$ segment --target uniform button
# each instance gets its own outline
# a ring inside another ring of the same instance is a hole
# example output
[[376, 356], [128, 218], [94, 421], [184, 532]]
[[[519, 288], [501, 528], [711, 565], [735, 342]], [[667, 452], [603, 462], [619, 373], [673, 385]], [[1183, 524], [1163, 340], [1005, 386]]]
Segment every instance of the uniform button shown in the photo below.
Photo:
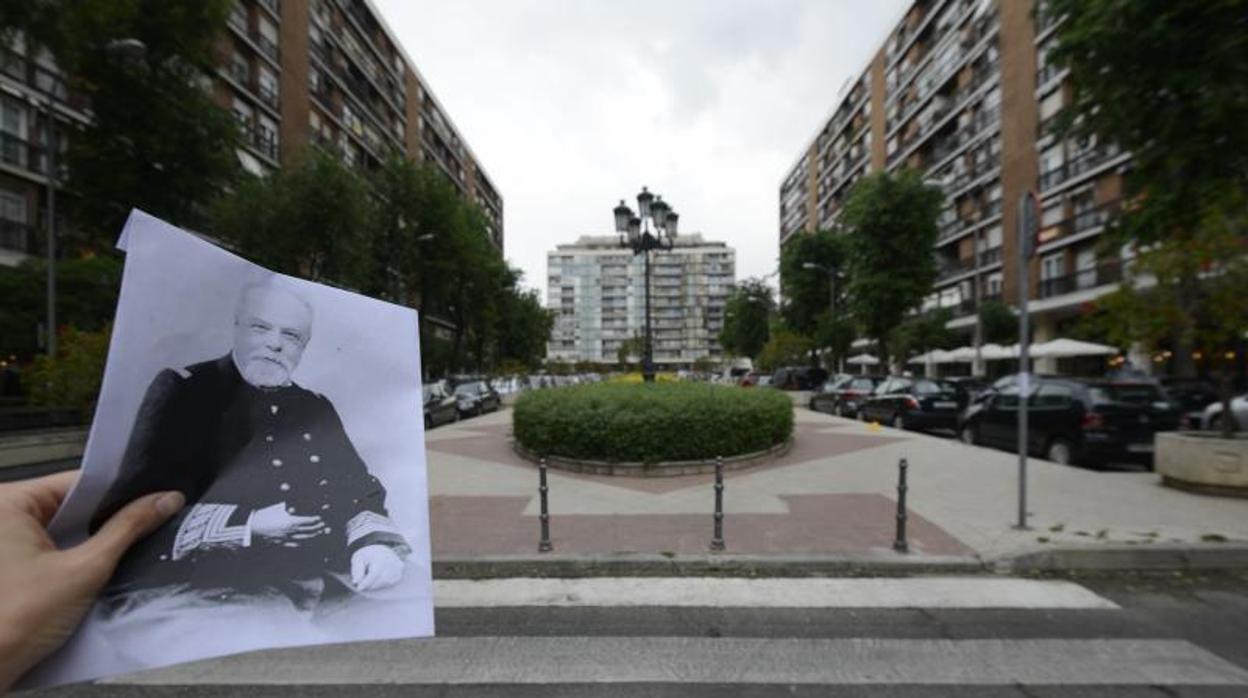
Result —
[[318, 484], [321, 486], [324, 486], [328, 484], [328, 481], [325, 479], [321, 479]]
[[284, 482], [279, 485], [279, 489], [282, 491], [289, 491], [291, 488], [289, 484]]
[[323, 504], [321, 507], [322, 510], [328, 510], [330, 509], [330, 505], [328, 504]]
[[319, 463], [320, 459], [319, 455], [315, 454], [314, 454], [310, 456], [310, 462], [315, 463]]
[[168, 559], [168, 555], [164, 554], [161, 554], [159, 557], [160, 561], [164, 561]]
[[306, 441], [310, 441], [311, 439], [311, 435], [312, 434], [304, 432], [306, 433], [303, 433], [302, 438]]
[[280, 459], [273, 459], [271, 464], [275, 467], [282, 467], [283, 463], [284, 462]]
[[328, 557], [324, 557], [323, 560], [323, 562], [327, 563], [329, 562], [329, 558]]
[[279, 409], [277, 405], [271, 405], [270, 408], [271, 414], [275, 415], [277, 414]]
[[326, 534], [330, 534], [333, 530], [328, 526], [323, 529], [323, 533]]
[[295, 513], [295, 509], [292, 505], [291, 507], [287, 507], [286, 511], [290, 514], [294, 514]]
[[274, 441], [274, 437], [270, 434], [265, 436], [265, 441], [271, 443]]

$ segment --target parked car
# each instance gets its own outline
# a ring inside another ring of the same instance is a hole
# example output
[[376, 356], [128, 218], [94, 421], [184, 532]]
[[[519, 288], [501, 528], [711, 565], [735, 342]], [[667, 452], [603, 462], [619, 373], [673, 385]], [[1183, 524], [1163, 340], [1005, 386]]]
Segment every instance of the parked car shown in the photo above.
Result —
[[850, 376], [846, 375], [834, 383], [830, 389], [822, 390], [812, 397], [812, 409], [827, 412], [841, 417], [857, 418], [859, 408], [863, 399], [883, 380], [879, 376]]
[[1208, 381], [1194, 378], [1165, 377], [1161, 379], [1161, 383], [1172, 400], [1177, 403], [1183, 414], [1182, 427], [1188, 429], [1201, 429], [1203, 416], [1206, 408], [1212, 404], [1219, 401], [1220, 395], [1215, 385]]
[[[1223, 407], [1221, 400], [1207, 406], [1201, 415], [1200, 424], [1202, 429], [1213, 430], [1218, 430], [1222, 429]], [[1231, 412], [1235, 427], [1239, 429], [1248, 428], [1248, 393], [1231, 399]]]
[[899, 429], [956, 429], [959, 409], [958, 392], [951, 383], [938, 379], [895, 376], [884, 379], [862, 403], [859, 409], [860, 418], [866, 421], [876, 421], [887, 424]]
[[776, 370], [771, 377], [771, 386], [785, 390], [812, 390], [826, 381], [828, 377], [828, 371], [818, 367], [785, 367]]
[[449, 394], [441, 382], [437, 382], [422, 387], [423, 399], [424, 423], [425, 429], [430, 429], [441, 424], [458, 421], [459, 415], [457, 400], [453, 395]]
[[759, 375], [757, 381], [757, 387], [775, 387], [773, 380], [773, 376], [769, 375]]
[[[1155, 382], [1096, 380], [1045, 377], [1034, 379], [1028, 393], [1028, 452], [1058, 463], [1098, 465], [1118, 461], [1145, 461], [1151, 468], [1154, 433], [1178, 428], [1180, 412]], [[1011, 385], [970, 406], [960, 418], [959, 433], [963, 442], [1015, 450], [1017, 445], [1020, 393], [1018, 385]]]
[[461, 416], [468, 416], [479, 415], [485, 412], [498, 410], [501, 406], [501, 399], [498, 393], [484, 381], [470, 381], [456, 386], [454, 392], [458, 405], [458, 410]]
[[740, 377], [738, 384], [742, 387], [749, 387], [757, 385], [761, 376], [760, 372], [750, 371]]
[[980, 395], [991, 389], [991, 383], [987, 378], [975, 376], [962, 376], [960, 377], [951, 377], [944, 379], [953, 386], [958, 393], [959, 409], [963, 409], [977, 400]]

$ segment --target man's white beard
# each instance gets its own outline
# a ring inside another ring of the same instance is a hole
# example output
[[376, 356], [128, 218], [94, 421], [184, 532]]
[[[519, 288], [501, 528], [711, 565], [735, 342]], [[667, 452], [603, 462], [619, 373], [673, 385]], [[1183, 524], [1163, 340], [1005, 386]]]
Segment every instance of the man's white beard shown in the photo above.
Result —
[[254, 359], [245, 363], [242, 369], [242, 374], [245, 380], [250, 384], [257, 387], [280, 387], [289, 384], [289, 371], [279, 364], [264, 359]]

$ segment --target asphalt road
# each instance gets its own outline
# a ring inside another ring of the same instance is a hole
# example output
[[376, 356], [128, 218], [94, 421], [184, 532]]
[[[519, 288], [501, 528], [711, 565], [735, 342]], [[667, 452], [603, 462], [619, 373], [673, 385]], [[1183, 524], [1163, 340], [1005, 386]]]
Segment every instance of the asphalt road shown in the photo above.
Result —
[[525, 606], [439, 608], [436, 619], [439, 639], [334, 646], [264, 653], [110, 685], [77, 686], [28, 694], [34, 696], [415, 696], [777, 696], [994, 697], [1226, 698], [1248, 696], [1248, 575], [1115, 575], [1072, 579], [1098, 603], [1057, 602], [1055, 607], [967, 609], [926, 600], [924, 608], [870, 607]]

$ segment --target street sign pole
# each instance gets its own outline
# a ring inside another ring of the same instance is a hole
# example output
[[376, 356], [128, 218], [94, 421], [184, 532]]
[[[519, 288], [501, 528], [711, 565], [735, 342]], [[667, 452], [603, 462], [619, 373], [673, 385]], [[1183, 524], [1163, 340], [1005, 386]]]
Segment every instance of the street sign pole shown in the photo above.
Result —
[[1019, 459], [1018, 494], [1018, 519], [1014, 528], [1027, 531], [1027, 490], [1026, 483], [1028, 452], [1028, 397], [1030, 392], [1029, 321], [1028, 303], [1029, 289], [1029, 262], [1035, 251], [1037, 220], [1037, 201], [1033, 192], [1025, 192], [1019, 198], [1017, 231], [1018, 237], [1019, 321], [1020, 377], [1019, 383], [1018, 436], [1017, 450]]

